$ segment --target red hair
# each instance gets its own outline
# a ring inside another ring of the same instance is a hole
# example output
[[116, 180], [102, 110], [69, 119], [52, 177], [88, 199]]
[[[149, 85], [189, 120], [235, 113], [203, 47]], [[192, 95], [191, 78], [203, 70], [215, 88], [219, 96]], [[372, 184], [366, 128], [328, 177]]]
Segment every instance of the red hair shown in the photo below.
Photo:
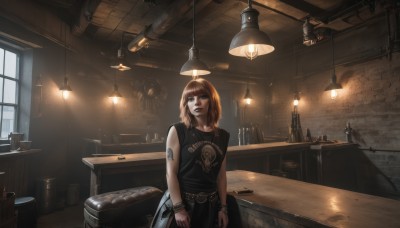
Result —
[[207, 117], [207, 124], [215, 128], [218, 126], [218, 123], [222, 115], [222, 111], [220, 99], [219, 95], [217, 91], [213, 85], [208, 81], [201, 78], [196, 80], [191, 80], [185, 87], [182, 93], [182, 96], [180, 102], [180, 117], [182, 122], [188, 127], [197, 125], [196, 120], [190, 112], [187, 104], [189, 97], [198, 95], [205, 94], [209, 97], [209, 107]]

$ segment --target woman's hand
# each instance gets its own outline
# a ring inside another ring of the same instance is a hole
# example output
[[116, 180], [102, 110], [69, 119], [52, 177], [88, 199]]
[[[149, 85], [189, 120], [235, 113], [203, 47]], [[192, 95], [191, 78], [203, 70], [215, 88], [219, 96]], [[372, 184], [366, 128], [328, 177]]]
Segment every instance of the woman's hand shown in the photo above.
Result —
[[189, 228], [190, 228], [190, 218], [186, 210], [182, 210], [176, 213], [175, 214], [175, 219], [178, 226], [178, 227]]
[[220, 210], [218, 213], [218, 223], [219, 227], [226, 228], [228, 224], [228, 217], [226, 211]]

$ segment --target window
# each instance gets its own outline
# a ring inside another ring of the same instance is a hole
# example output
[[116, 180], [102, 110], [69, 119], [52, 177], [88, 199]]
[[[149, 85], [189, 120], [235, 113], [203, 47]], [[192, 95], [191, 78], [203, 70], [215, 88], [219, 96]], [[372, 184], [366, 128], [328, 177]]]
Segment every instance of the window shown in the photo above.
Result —
[[8, 137], [9, 133], [15, 131], [17, 128], [18, 99], [19, 83], [19, 58], [20, 56], [18, 52], [0, 46], [0, 123], [1, 133], [0, 138], [4, 139]]

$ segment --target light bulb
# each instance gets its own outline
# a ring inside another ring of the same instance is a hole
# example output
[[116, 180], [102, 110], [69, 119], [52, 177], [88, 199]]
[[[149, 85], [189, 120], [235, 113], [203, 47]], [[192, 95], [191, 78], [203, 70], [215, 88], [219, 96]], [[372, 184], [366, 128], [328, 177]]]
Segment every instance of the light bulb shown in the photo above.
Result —
[[69, 91], [67, 90], [62, 90], [62, 96], [64, 100], [67, 100], [69, 96]]
[[114, 97], [111, 97], [113, 105], [114, 104], [118, 104], [119, 98], [117, 96], [113, 96]]
[[251, 104], [251, 100], [253, 99], [249, 98], [246, 98], [245, 100], [246, 104], [250, 105]]
[[245, 53], [246, 57], [251, 60], [255, 59], [258, 55], [258, 51], [257, 47], [253, 44], [248, 44], [246, 48]]
[[299, 100], [298, 99], [294, 99], [293, 104], [293, 105], [297, 107], [299, 103]]
[[337, 89], [333, 89], [332, 91], [331, 89], [331, 99], [334, 99], [332, 100], [336, 99], [336, 98], [338, 95], [337, 91], [335, 90]]

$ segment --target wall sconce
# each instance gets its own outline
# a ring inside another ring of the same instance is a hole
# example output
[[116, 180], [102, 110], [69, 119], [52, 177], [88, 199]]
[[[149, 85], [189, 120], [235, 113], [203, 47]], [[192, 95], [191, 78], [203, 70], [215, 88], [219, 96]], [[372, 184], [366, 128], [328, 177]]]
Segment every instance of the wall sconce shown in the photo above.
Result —
[[250, 93], [249, 85], [247, 83], [247, 87], [246, 92], [244, 96], [245, 103], [246, 105], [250, 105], [252, 101], [253, 98], [252, 97]]
[[338, 83], [337, 82], [336, 74], [335, 73], [334, 48], [334, 40], [333, 33], [331, 37], [332, 51], [332, 72], [331, 81], [329, 85], [325, 88], [325, 91], [331, 91], [330, 97], [334, 100], [338, 95], [337, 91], [338, 89], [342, 89], [342, 86]]
[[275, 48], [272, 44], [271, 40], [268, 35], [263, 32], [259, 30], [258, 19], [259, 12], [255, 9], [252, 8], [252, 1], [250, 0], [248, 2], [248, 7], [241, 12], [242, 25], [241, 26], [241, 31], [235, 35], [231, 42], [229, 49], [229, 54], [240, 57], [245, 57], [251, 60], [256, 58], [258, 56], [267, 54], [273, 52]]
[[125, 57], [124, 59], [123, 49], [122, 44], [123, 46], [123, 38], [125, 33], [123, 32], [121, 37], [121, 41], [120, 48], [118, 50], [117, 55], [117, 59], [114, 65], [111, 65], [110, 67], [117, 70], [122, 71], [130, 70], [131, 69], [126, 62]]
[[314, 33], [314, 26], [309, 22], [309, 18], [306, 18], [305, 22], [303, 25], [303, 43], [304, 45], [309, 46], [313, 45], [317, 42], [317, 38], [315, 34]]
[[193, 0], [193, 35], [192, 33], [193, 40], [193, 44], [191, 48], [189, 50], [189, 59], [185, 62], [180, 71], [180, 75], [192, 76], [194, 80], [198, 78], [198, 76], [205, 75], [207, 75], [211, 73], [209, 69], [206, 64], [201, 61], [199, 57], [199, 51], [196, 47], [195, 32], [195, 0]]

